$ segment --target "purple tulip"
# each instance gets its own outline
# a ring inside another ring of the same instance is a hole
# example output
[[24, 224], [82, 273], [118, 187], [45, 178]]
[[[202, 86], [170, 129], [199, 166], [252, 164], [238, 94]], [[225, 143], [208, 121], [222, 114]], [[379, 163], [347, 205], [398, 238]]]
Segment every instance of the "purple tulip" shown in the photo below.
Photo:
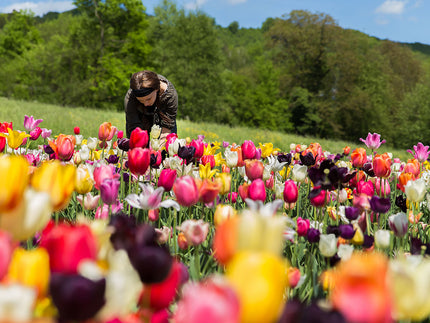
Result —
[[360, 142], [361, 141], [370, 149], [374, 150], [378, 149], [381, 145], [382, 144], [386, 142], [385, 140], [380, 141], [380, 134], [374, 133], [373, 134], [369, 133], [368, 134], [365, 141], [363, 138], [360, 138]]
[[106, 178], [102, 183], [100, 186], [100, 193], [102, 200], [105, 204], [111, 205], [115, 203], [118, 197], [118, 192], [120, 184], [119, 180], [115, 178]]
[[389, 198], [381, 198], [377, 196], [372, 196], [372, 197], [369, 202], [370, 206], [372, 210], [373, 211], [377, 213], [385, 213], [389, 211], [391, 207], [391, 203]]
[[415, 146], [413, 146], [414, 152], [410, 151], [412, 150], [406, 150], [413, 155], [414, 155], [414, 158], [418, 160], [420, 163], [424, 162], [428, 159], [430, 152], [428, 152], [429, 146], [425, 146], [420, 142]]
[[39, 119], [35, 120], [32, 116], [28, 117], [30, 116], [25, 115], [24, 120], [24, 128], [29, 132], [30, 132], [39, 126], [39, 125], [43, 120], [44, 119]]
[[307, 238], [309, 242], [314, 243], [318, 243], [320, 239], [320, 231], [317, 229], [313, 228], [309, 228], [307, 232]]
[[348, 239], [348, 240], [353, 238], [355, 234], [355, 230], [356, 231], [351, 224], [342, 224], [340, 225], [339, 226], [340, 236], [344, 239]]
[[402, 237], [407, 233], [408, 229], [408, 218], [406, 214], [407, 213], [400, 212], [390, 216], [388, 219], [389, 226], [392, 231], [393, 231], [394, 235], [398, 237]]
[[345, 216], [348, 220], [352, 221], [357, 219], [360, 213], [360, 209], [356, 207], [345, 207]]

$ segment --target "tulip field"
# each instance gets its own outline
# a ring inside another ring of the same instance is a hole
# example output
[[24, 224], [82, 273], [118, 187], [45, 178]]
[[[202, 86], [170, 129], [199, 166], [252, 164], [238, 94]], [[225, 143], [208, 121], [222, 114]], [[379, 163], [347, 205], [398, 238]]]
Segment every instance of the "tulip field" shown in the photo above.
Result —
[[84, 137], [76, 126], [71, 133], [56, 133], [43, 127], [43, 120], [27, 115], [19, 126], [7, 120], [0, 120], [0, 176], [2, 183], [0, 194], [0, 322], [61, 322], [130, 323], [147, 322], [208, 323], [367, 322], [371, 323], [425, 321], [430, 318], [430, 195], [428, 191], [430, 184], [429, 146], [419, 142], [406, 152], [408, 158], [402, 160], [383, 148], [388, 143], [377, 133], [364, 134], [359, 148], [347, 146], [339, 151], [328, 151], [318, 142], [285, 144], [283, 151], [270, 142], [246, 140], [237, 143], [209, 140], [203, 134], [185, 138], [172, 134], [161, 140], [159, 127], [154, 126], [149, 133], [137, 127], [128, 138], [111, 122], [101, 122], [96, 133]]

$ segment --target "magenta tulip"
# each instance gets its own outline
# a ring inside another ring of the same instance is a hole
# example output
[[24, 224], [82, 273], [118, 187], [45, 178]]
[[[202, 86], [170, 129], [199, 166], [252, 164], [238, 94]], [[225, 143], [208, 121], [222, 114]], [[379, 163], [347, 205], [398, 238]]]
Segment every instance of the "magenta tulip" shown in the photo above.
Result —
[[241, 147], [243, 159], [254, 159], [256, 154], [256, 148], [254, 144], [251, 140], [245, 140]]
[[194, 157], [197, 159], [199, 159], [203, 156], [204, 148], [205, 148], [204, 145], [203, 141], [199, 140], [192, 140], [190, 144], [190, 146], [194, 147], [195, 149]]
[[160, 174], [158, 181], [158, 187], [163, 187], [166, 192], [171, 190], [176, 179], [177, 175], [177, 174], [176, 170], [166, 168], [161, 171]]
[[296, 202], [298, 198], [298, 188], [296, 184], [293, 180], [287, 180], [285, 183], [283, 195], [284, 199], [285, 202], [290, 203], [296, 203]]
[[253, 200], [255, 201], [259, 200], [263, 202], [266, 200], [266, 191], [264, 181], [261, 179], [256, 179], [249, 185], [248, 192], [248, 197]]
[[112, 179], [106, 178], [102, 183], [100, 187], [100, 194], [103, 202], [106, 204], [110, 205], [115, 203], [118, 197], [118, 192], [120, 184], [120, 181], [117, 179]]
[[145, 130], [140, 129], [142, 128], [137, 127], [131, 132], [129, 144], [130, 148], [131, 149], [140, 147], [141, 148], [146, 148], [148, 144], [149, 140], [148, 132]]

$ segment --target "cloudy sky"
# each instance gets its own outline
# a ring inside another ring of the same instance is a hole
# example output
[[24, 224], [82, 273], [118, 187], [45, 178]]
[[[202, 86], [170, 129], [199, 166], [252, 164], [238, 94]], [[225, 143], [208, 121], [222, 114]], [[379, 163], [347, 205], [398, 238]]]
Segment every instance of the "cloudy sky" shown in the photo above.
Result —
[[[279, 17], [297, 9], [329, 14], [341, 27], [355, 29], [379, 38], [403, 42], [419, 42], [430, 45], [430, 20], [427, 16], [430, 12], [430, 0], [176, 0], [178, 7], [188, 10], [199, 9], [215, 19], [218, 25], [227, 26], [233, 21], [237, 21], [241, 27], [260, 27], [265, 20], [270, 17]], [[55, 11], [62, 12], [73, 8], [73, 1], [61, 0], [32, 1], [12, 0], [0, 0], [0, 12], [5, 13], [21, 9], [30, 9], [37, 15], [42, 15], [49, 11]], [[162, 2], [159, 0], [142, 0], [149, 14], [153, 14], [153, 8]]]

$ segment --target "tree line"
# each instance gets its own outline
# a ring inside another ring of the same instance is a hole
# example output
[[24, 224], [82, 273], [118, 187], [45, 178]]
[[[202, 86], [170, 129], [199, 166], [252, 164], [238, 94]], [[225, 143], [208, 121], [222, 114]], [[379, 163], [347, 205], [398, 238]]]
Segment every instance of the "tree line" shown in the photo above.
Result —
[[330, 15], [297, 10], [287, 13], [280, 18], [267, 18], [260, 28], [242, 28], [234, 21], [227, 27], [218, 26], [214, 19], [201, 11], [185, 11], [170, 0], [163, 0], [154, 10], [154, 15], [148, 16], [142, 0], [75, 0], [76, 9], [62, 13], [50, 13], [38, 18], [32, 12], [22, 11], [0, 15], [0, 96], [37, 101], [67, 106], [80, 106], [123, 111], [123, 98], [128, 88], [131, 74], [142, 69], [154, 70], [170, 79], [179, 93], [178, 117], [198, 121], [208, 121], [262, 128], [305, 135], [354, 141], [370, 132], [378, 132], [395, 147], [404, 148], [430, 138], [430, 46], [422, 44], [403, 44], [375, 38], [354, 30], [341, 28]]

